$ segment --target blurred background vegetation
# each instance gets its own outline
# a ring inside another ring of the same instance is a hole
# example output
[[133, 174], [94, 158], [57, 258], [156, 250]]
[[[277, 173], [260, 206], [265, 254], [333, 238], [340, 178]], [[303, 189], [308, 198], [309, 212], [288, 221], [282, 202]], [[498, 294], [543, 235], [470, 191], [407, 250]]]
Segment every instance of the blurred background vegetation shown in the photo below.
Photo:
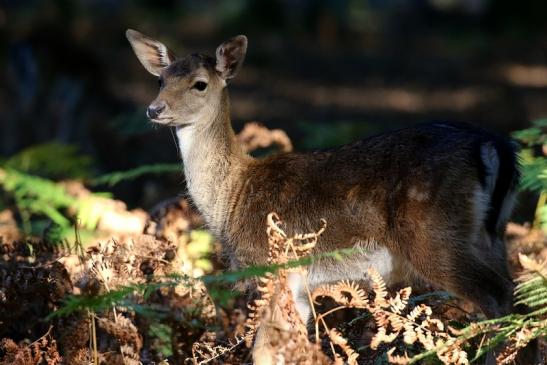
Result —
[[[547, 9], [547, 1], [533, 0], [518, 3], [507, 0], [219, 0], [159, 0], [57, 0], [47, 1], [3, 0], [0, 5], [0, 156], [5, 166], [55, 180], [70, 178], [90, 179], [103, 174], [136, 168], [143, 165], [177, 163], [179, 155], [169, 129], [154, 129], [146, 120], [144, 109], [157, 93], [157, 83], [136, 60], [124, 36], [125, 28], [134, 28], [166, 43], [179, 55], [195, 52], [213, 53], [216, 45], [235, 34], [246, 34], [251, 41], [245, 66], [231, 86], [234, 127], [239, 131], [245, 122], [258, 121], [271, 128], [285, 129], [299, 151], [345, 143], [381, 131], [428, 120], [464, 120], [504, 133], [528, 128], [532, 121], [547, 116]], [[184, 186], [182, 173], [136, 174], [133, 180], [110, 184], [97, 180], [98, 190], [106, 190], [132, 207], [148, 208], [162, 199], [180, 194]], [[173, 171], [167, 164], [155, 171]], [[529, 211], [522, 218], [532, 219]]]
[[[230, 86], [234, 128], [239, 131], [252, 120], [286, 132], [298, 151], [339, 145], [380, 132], [425, 121], [452, 120], [470, 122], [515, 138], [523, 147], [520, 154], [523, 167], [522, 192], [514, 219], [547, 230], [547, 2], [543, 0], [271, 0], [1, 0], [0, 9], [0, 245], [0, 298], [0, 328], [0, 336], [20, 341], [18, 351], [28, 351], [35, 338], [56, 338], [66, 363], [74, 364], [90, 355], [124, 353], [119, 344], [102, 342], [91, 351], [85, 338], [76, 344], [68, 334], [86, 333], [91, 338], [114, 338], [87, 329], [91, 320], [104, 330], [117, 321], [136, 338], [133, 349], [142, 359], [187, 358], [204, 329], [217, 325], [212, 298], [225, 309], [219, 310], [225, 338], [234, 338], [245, 319], [246, 303], [224, 284], [242, 278], [232, 273], [220, 274], [219, 245], [202, 227], [203, 221], [180, 196], [184, 193], [184, 179], [173, 131], [152, 126], [146, 119], [145, 108], [157, 94], [157, 81], [140, 66], [123, 33], [130, 27], [162, 41], [181, 56], [194, 52], [213, 53], [219, 43], [237, 34], [247, 34], [250, 48], [243, 69]], [[544, 236], [525, 226], [513, 225], [509, 256], [512, 266], [517, 267], [517, 254], [540, 252], [537, 257], [547, 258]], [[162, 280], [171, 274], [202, 278], [207, 287], [175, 286]], [[51, 319], [58, 308], [88, 310], [67, 319]], [[201, 293], [197, 301], [209, 308], [200, 313], [192, 296], [186, 297], [188, 287]], [[122, 299], [124, 317], [117, 317], [113, 298]], [[132, 318], [138, 328], [127, 326], [124, 318]], [[248, 276], [258, 275], [253, 267], [243, 273]], [[244, 351], [233, 358], [249, 358]], [[255, 151], [260, 156], [272, 150]]]

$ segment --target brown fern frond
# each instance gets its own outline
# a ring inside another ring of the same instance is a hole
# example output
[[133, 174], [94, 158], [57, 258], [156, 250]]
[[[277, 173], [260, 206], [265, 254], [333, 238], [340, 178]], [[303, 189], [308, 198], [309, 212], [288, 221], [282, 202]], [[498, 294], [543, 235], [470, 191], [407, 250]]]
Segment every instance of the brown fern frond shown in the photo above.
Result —
[[412, 290], [409, 286], [405, 288], [400, 290], [399, 291], [394, 298], [389, 298], [388, 302], [389, 302], [391, 312], [398, 314], [402, 314], [400, 313], [407, 307], [410, 296]]
[[444, 364], [467, 365], [470, 363], [467, 357], [467, 353], [460, 348], [461, 344], [456, 341], [451, 346], [447, 346], [437, 351], [437, 356]]
[[357, 360], [359, 356], [355, 350], [349, 346], [347, 339], [343, 337], [341, 333], [336, 329], [330, 329], [328, 332], [329, 340], [335, 345], [339, 346], [343, 350], [345, 354], [347, 359], [347, 363], [350, 365], [357, 365]]
[[378, 271], [373, 268], [368, 269], [368, 274], [371, 280], [372, 289], [375, 294], [374, 302], [375, 306], [382, 308], [390, 307], [386, 298], [388, 295], [388, 293], [385, 282], [381, 276]]
[[242, 343], [246, 340], [242, 337], [237, 337], [233, 341], [231, 339], [227, 345], [222, 345], [212, 346], [207, 343], [197, 342], [192, 345], [192, 360], [195, 365], [204, 365], [214, 361], [231, 352]]
[[392, 364], [400, 365], [404, 365], [408, 364], [410, 359], [406, 353], [403, 355], [395, 355], [394, 353], [396, 349], [395, 347], [394, 347], [387, 351], [387, 358], [389, 363]]
[[115, 317], [115, 321], [107, 318], [97, 318], [98, 326], [104, 330], [110, 335], [116, 338], [120, 343], [125, 344], [130, 344], [134, 346], [137, 353], [142, 347], [142, 340], [138, 331], [136, 327], [130, 319], [119, 314]]
[[354, 282], [346, 281], [341, 281], [332, 286], [331, 290], [335, 292], [337, 297], [342, 297], [346, 298], [343, 303], [339, 300], [342, 298], [336, 301], [340, 304], [343, 304], [350, 307], [367, 307], [368, 303], [367, 293]]
[[392, 333], [388, 334], [386, 328], [384, 327], [379, 327], [376, 334], [373, 337], [370, 344], [370, 347], [375, 350], [376, 349], [383, 343], [391, 343], [397, 338], [398, 334], [397, 332]]
[[518, 258], [521, 265], [525, 271], [518, 279], [518, 281], [523, 282], [528, 280], [527, 272], [532, 273], [538, 273], [544, 277], [547, 277], [547, 260], [535, 260], [519, 252]]

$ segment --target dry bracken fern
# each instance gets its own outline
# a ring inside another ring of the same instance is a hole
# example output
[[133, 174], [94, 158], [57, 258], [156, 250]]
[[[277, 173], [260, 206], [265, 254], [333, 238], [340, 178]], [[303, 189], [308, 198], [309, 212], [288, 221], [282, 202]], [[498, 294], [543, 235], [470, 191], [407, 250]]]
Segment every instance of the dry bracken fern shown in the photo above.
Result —
[[[307, 274], [305, 266], [293, 268], [283, 266], [274, 273], [270, 272], [256, 279], [258, 298], [248, 305], [249, 313], [245, 324], [246, 332], [241, 339], [237, 339], [226, 346], [213, 346], [203, 343], [195, 343], [193, 349], [193, 364], [205, 364], [225, 355], [242, 342], [250, 346], [254, 343], [253, 355], [259, 364], [261, 358], [266, 358], [270, 361], [291, 364], [357, 364], [359, 355], [339, 330], [327, 326], [324, 317], [344, 308], [358, 308], [370, 312], [376, 327], [376, 331], [370, 342], [370, 348], [377, 349], [384, 344], [404, 344], [422, 348], [426, 351], [435, 352], [438, 358], [445, 364], [468, 364], [467, 354], [463, 349], [464, 341], [448, 330], [440, 320], [432, 317], [432, 309], [424, 304], [411, 307], [408, 302], [412, 291], [410, 287], [404, 288], [390, 295], [384, 280], [376, 270], [370, 269], [367, 274], [370, 280], [371, 296], [354, 282], [344, 281], [321, 286], [308, 293], [314, 316], [316, 332], [316, 344], [310, 342], [306, 326], [297, 314], [293, 297], [288, 284], [288, 277], [296, 272], [305, 280]], [[267, 218], [268, 254], [268, 264], [283, 265], [306, 256], [311, 253], [327, 224], [323, 221], [316, 232], [289, 237], [282, 229], [282, 224], [276, 214], [272, 213]], [[407, 364], [413, 360], [407, 353], [396, 353], [399, 346], [394, 346], [387, 351], [388, 362], [395, 364]], [[329, 297], [337, 303], [337, 307], [323, 314], [316, 314], [314, 305], [320, 297]], [[319, 340], [321, 331], [329, 343], [333, 359], [329, 359], [320, 349]]]

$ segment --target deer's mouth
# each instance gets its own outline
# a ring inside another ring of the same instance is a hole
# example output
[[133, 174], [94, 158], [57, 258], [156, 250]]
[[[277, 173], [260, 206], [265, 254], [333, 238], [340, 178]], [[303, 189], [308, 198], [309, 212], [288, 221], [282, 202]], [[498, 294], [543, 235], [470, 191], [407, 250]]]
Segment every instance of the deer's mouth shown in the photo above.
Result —
[[150, 118], [150, 121], [154, 123], [169, 126], [174, 126], [175, 124], [175, 120], [174, 118], [164, 117], [162, 118]]

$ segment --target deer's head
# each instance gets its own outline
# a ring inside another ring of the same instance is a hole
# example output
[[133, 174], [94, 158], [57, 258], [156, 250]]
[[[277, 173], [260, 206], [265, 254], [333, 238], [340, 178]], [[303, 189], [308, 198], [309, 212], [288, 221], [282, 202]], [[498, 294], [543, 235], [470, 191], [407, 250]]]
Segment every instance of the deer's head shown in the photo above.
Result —
[[245, 57], [247, 46], [247, 38], [242, 35], [233, 38], [220, 45], [216, 51], [216, 57], [198, 54], [193, 54], [183, 58], [177, 58], [165, 45], [134, 30], [127, 30], [126, 35], [137, 57], [146, 70], [159, 78], [159, 93], [155, 100], [148, 106], [147, 115], [152, 121], [160, 124], [172, 126], [183, 126], [210, 120], [218, 110], [223, 90], [226, 86], [227, 81], [236, 75]]

